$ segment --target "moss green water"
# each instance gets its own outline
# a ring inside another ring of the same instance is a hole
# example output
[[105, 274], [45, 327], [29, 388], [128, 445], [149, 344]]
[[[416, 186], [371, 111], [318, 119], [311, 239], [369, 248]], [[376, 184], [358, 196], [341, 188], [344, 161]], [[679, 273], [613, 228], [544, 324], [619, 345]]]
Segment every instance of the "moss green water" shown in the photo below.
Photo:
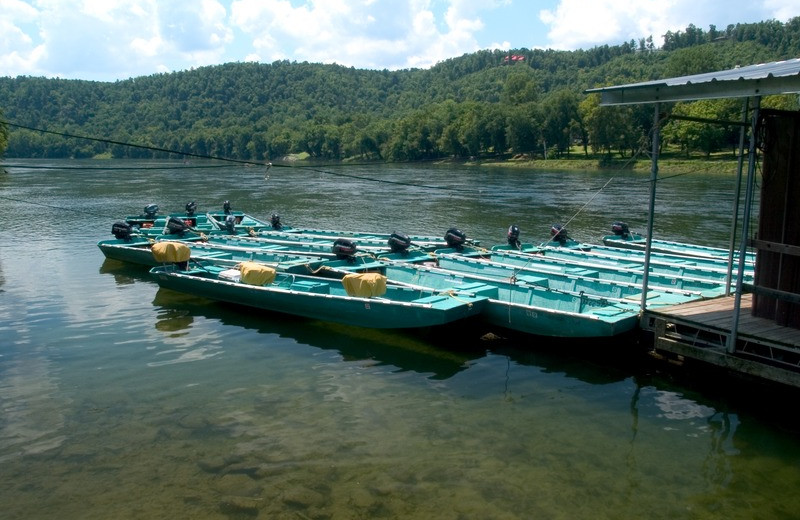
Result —
[[[162, 171], [144, 170], [126, 181], [117, 172], [33, 171], [13, 168], [0, 182], [4, 197], [94, 212], [94, 217], [7, 200], [0, 209], [0, 406], [0, 503], [5, 518], [373, 519], [685, 518], [692, 519], [795, 518], [799, 509], [800, 452], [791, 403], [775, 405], [787, 394], [765, 392], [772, 406], [761, 412], [709, 384], [677, 383], [614, 352], [629, 348], [627, 343], [572, 345], [529, 337], [487, 340], [481, 327], [434, 334], [377, 332], [247, 311], [157, 289], [144, 270], [104, 261], [95, 242], [107, 237], [115, 215], [135, 213], [149, 201], [169, 206], [201, 193], [208, 203], [230, 199], [240, 208], [264, 216], [283, 203], [282, 214], [316, 227], [375, 228], [375, 221], [431, 234], [465, 218], [468, 233], [489, 241], [513, 214], [531, 230], [558, 219], [551, 202], [569, 189], [526, 188], [515, 175], [493, 174], [480, 202], [401, 191], [392, 193], [338, 184], [309, 208], [324, 178], [284, 179], [286, 190], [268, 190], [237, 168], [210, 177], [244, 179], [232, 187], [190, 178], [167, 167]], [[688, 188], [706, 199], [681, 206], [690, 195], [664, 191], [665, 203], [676, 205], [663, 221], [676, 223], [671, 233], [713, 233], [728, 217], [713, 198], [724, 191], [712, 184]], [[640, 204], [634, 176], [615, 192], [629, 212]], [[393, 172], [394, 179], [434, 177], [428, 171]], [[595, 209], [603, 226], [615, 217]], [[12, 228], [11, 222], [26, 222], [27, 234]], [[360, 193], [343, 206], [340, 194]], [[592, 353], [596, 349], [613, 349], [607, 357]], [[704, 211], [691, 226], [684, 219]], [[464, 182], [455, 170], [449, 182]], [[724, 230], [712, 238], [724, 242]]]

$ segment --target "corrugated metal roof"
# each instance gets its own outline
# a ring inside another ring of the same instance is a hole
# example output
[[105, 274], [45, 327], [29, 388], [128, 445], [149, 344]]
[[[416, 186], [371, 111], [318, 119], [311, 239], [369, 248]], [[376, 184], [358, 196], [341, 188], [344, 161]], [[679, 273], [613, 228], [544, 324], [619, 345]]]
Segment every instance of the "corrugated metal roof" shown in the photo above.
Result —
[[585, 93], [601, 93], [601, 105], [635, 104], [717, 98], [749, 97], [800, 92], [800, 58], [788, 60], [740, 67], [722, 71], [645, 82], [600, 88], [588, 89]]

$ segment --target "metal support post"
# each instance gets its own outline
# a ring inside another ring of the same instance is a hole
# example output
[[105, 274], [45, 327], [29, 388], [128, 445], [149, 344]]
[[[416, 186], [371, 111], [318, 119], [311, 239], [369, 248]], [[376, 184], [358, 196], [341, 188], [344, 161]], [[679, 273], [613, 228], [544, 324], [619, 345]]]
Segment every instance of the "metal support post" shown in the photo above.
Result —
[[659, 111], [660, 107], [660, 103], [655, 103], [652, 142], [651, 175], [650, 180], [650, 192], [649, 211], [646, 240], [644, 266], [642, 285], [642, 294], [640, 306], [641, 313], [646, 310], [649, 281], [649, 275], [651, 250], [654, 221], [656, 190], [656, 184], [658, 173], [658, 156], [660, 140], [660, 116]]

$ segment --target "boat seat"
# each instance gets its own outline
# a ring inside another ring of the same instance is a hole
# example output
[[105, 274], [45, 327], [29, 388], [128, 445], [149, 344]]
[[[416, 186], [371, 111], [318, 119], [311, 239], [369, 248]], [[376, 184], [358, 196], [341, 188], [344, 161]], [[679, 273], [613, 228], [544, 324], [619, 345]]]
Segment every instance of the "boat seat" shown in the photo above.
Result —
[[545, 277], [536, 276], [532, 275], [521, 275], [517, 276], [517, 280], [525, 283], [530, 285], [534, 285], [544, 287], [549, 287], [549, 280]]
[[425, 304], [433, 304], [450, 298], [450, 295], [441, 295], [439, 294], [417, 299], [412, 301], [412, 303]]
[[577, 276], [593, 278], [599, 278], [599, 272], [595, 270], [583, 268], [570, 268], [566, 270], [566, 274], [569, 274]]
[[324, 294], [328, 294], [330, 292], [330, 288], [329, 284], [312, 281], [304, 280], [300, 280], [298, 281], [294, 281], [289, 288], [292, 290], [299, 291], [314, 293]]
[[337, 267], [338, 270], [347, 271], [376, 270], [381, 270], [385, 269], [386, 263], [379, 261], [371, 261], [373, 262], [357, 263], [355, 264]]
[[480, 296], [485, 296], [489, 298], [498, 298], [498, 288], [494, 286], [478, 282], [474, 282], [457, 286], [456, 289], [462, 292], [468, 292]]

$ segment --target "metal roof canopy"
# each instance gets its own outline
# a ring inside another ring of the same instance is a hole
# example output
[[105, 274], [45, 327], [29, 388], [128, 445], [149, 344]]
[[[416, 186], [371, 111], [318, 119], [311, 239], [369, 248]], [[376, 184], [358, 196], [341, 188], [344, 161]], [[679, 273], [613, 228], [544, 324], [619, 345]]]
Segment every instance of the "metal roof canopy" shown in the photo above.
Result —
[[723, 71], [692, 75], [638, 83], [590, 89], [584, 93], [599, 93], [601, 97], [601, 105], [616, 105], [699, 100], [700, 99], [758, 97], [767, 95], [795, 93], [800, 92], [800, 58], [788, 60], [740, 67]]
[[642, 287], [641, 310], [646, 310], [655, 206], [660, 135], [660, 104], [665, 102], [692, 101], [703, 99], [744, 98], [739, 149], [739, 159], [728, 265], [728, 287], [730, 287], [734, 256], [737, 221], [743, 165], [743, 156], [749, 99], [754, 99], [753, 113], [750, 122], [750, 138], [748, 154], [746, 193], [744, 199], [745, 204], [742, 220], [741, 240], [738, 255], [739, 264], [734, 295], [735, 301], [731, 331], [726, 348], [727, 352], [733, 354], [736, 348], [741, 301], [745, 251], [747, 247], [747, 226], [750, 220], [753, 200], [756, 146], [754, 134], [759, 115], [761, 97], [766, 95], [800, 93], [800, 58], [789, 60], [760, 64], [714, 72], [618, 86], [589, 89], [584, 93], [600, 93], [602, 106], [654, 103], [654, 120], [651, 155], [652, 159], [649, 208]]

